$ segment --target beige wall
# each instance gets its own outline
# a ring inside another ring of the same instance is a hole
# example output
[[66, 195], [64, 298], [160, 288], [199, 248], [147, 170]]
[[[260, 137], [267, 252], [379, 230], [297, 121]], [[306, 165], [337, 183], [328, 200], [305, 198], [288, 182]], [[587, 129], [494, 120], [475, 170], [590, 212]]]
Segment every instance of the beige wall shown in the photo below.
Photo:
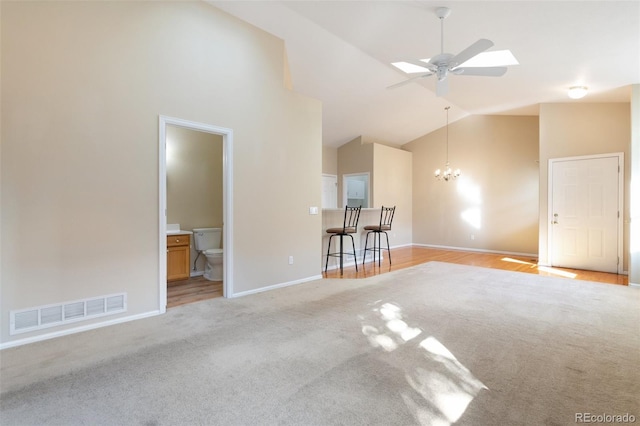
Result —
[[549, 264], [547, 234], [550, 221], [548, 217], [548, 159], [620, 152], [625, 152], [625, 171], [624, 244], [624, 268], [627, 268], [629, 240], [628, 221], [629, 223], [630, 144], [631, 136], [630, 103], [553, 103], [555, 104], [541, 104], [540, 109], [540, 227], [539, 243], [541, 264]]
[[[369, 173], [371, 193], [370, 208], [377, 209], [378, 215], [381, 205], [390, 206], [396, 205], [397, 209], [393, 225], [393, 231], [390, 236], [390, 246], [398, 246], [412, 244], [412, 154], [396, 147], [391, 147], [363, 137], [358, 137], [337, 149], [339, 206], [342, 206], [342, 175], [353, 173]], [[379, 216], [371, 223], [361, 222], [362, 226], [379, 223]]]
[[[166, 172], [167, 176], [167, 224], [180, 224], [181, 229], [186, 230], [204, 227], [223, 227], [223, 141], [222, 136], [200, 131], [196, 131], [177, 126], [168, 125], [166, 134], [167, 152]], [[196, 267], [197, 271], [203, 271], [206, 260], [204, 256], [199, 257]], [[196, 257], [197, 253], [192, 239], [191, 250], [191, 258], [192, 264]]]
[[374, 181], [372, 207], [379, 209], [382, 205], [390, 207], [396, 206], [392, 229], [389, 236], [391, 247], [412, 244], [412, 153], [376, 143], [374, 147], [374, 160], [373, 167]]
[[322, 174], [338, 175], [338, 148], [333, 147], [323, 146], [322, 153]]
[[631, 180], [629, 192], [630, 192], [630, 201], [629, 205], [630, 211], [630, 240], [629, 275], [629, 283], [640, 286], [640, 84], [635, 84], [632, 88], [632, 95], [630, 112], [631, 114], [631, 141], [630, 170]]
[[[317, 276], [321, 245], [317, 242], [322, 216], [308, 214], [308, 207], [321, 205], [321, 103], [284, 89], [284, 42], [201, 2], [1, 2], [2, 43], [2, 165], [1, 318], [8, 319], [10, 310], [121, 292], [128, 293], [128, 316], [142, 316], [159, 311], [158, 116], [163, 115], [233, 129], [234, 266], [235, 292], [244, 292]], [[32, 337], [38, 332], [9, 337], [6, 319], [0, 332], [1, 342]], [[296, 256], [294, 265], [287, 265], [288, 255]], [[58, 332], [71, 326], [46, 330]]]
[[361, 173], [369, 173], [370, 177], [370, 188], [374, 187], [373, 162], [373, 144], [363, 142], [362, 137], [358, 137], [341, 146], [337, 150], [338, 180], [338, 207], [344, 207], [343, 198], [343, 180], [342, 176], [346, 174]]
[[526, 116], [471, 116], [451, 124], [449, 130], [449, 159], [453, 168], [461, 168], [463, 176], [452, 182], [439, 181], [434, 178], [435, 169], [444, 167], [446, 160], [446, 129], [442, 128], [407, 144], [402, 147], [413, 153], [413, 243], [438, 246], [533, 254], [537, 253], [538, 233], [538, 118]]

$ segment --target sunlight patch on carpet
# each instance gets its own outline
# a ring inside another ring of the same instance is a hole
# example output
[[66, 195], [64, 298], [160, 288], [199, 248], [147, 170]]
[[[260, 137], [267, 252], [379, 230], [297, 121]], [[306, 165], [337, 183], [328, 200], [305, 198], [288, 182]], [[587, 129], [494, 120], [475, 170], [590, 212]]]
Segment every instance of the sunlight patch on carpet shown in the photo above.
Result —
[[422, 425], [437, 425], [448, 426], [458, 421], [471, 402], [482, 389], [487, 389], [442, 343], [432, 336], [427, 337], [418, 342], [414, 339], [425, 332], [422, 328], [410, 325], [400, 306], [394, 303], [384, 303], [379, 301], [372, 303], [373, 307], [367, 315], [360, 315], [359, 319], [362, 325], [362, 332], [372, 347], [383, 349], [388, 357], [398, 356], [394, 363], [400, 364], [405, 373], [408, 389], [400, 393], [403, 401], [416, 420]]

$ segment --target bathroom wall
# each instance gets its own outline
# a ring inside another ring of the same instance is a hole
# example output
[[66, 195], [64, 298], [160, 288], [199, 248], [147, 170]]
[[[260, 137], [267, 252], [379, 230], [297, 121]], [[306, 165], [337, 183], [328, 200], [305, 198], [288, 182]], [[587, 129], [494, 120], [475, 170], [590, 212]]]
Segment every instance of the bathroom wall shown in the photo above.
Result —
[[[167, 179], [167, 223], [178, 223], [184, 231], [202, 227], [223, 227], [223, 143], [222, 136], [169, 125], [166, 132], [167, 154], [167, 163], [166, 167]], [[200, 256], [196, 265], [198, 271], [204, 271], [205, 260], [204, 256]], [[191, 253], [191, 264], [195, 261], [197, 254], [192, 238]]]
[[[159, 114], [233, 129], [233, 258], [234, 294], [240, 294], [319, 277], [321, 215], [308, 215], [309, 206], [321, 206], [321, 102], [285, 89], [284, 42], [203, 2], [46, 2], [0, 2], [2, 85], [1, 207], [0, 312], [0, 345], [16, 344], [115, 321], [126, 321], [160, 313], [159, 158]], [[9, 311], [121, 292], [128, 293], [126, 313], [14, 336], [9, 336]], [[288, 256], [295, 256], [294, 265], [288, 265]]]

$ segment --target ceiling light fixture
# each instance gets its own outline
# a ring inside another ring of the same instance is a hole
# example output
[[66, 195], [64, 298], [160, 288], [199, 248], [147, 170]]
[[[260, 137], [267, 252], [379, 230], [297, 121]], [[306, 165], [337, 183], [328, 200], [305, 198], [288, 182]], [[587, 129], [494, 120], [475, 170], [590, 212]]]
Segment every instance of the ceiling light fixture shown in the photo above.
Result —
[[435, 172], [435, 177], [439, 180], [449, 181], [458, 177], [461, 175], [460, 169], [452, 170], [450, 166], [449, 159], [449, 112], [450, 106], [445, 107], [446, 113], [446, 162], [444, 170], [438, 169]]
[[582, 98], [587, 94], [588, 88], [585, 86], [573, 86], [569, 88], [568, 94], [569, 98], [574, 99], [578, 99]]

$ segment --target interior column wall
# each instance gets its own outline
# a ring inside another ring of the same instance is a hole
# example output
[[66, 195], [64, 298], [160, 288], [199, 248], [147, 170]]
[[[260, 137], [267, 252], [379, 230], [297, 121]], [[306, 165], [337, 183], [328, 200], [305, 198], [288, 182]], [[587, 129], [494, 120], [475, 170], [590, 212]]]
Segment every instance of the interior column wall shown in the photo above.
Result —
[[631, 111], [630, 110], [631, 122], [630, 171], [630, 187], [629, 191], [630, 197], [630, 236], [629, 240], [630, 244], [629, 267], [629, 284], [640, 285], [640, 84], [635, 84], [632, 88]]

